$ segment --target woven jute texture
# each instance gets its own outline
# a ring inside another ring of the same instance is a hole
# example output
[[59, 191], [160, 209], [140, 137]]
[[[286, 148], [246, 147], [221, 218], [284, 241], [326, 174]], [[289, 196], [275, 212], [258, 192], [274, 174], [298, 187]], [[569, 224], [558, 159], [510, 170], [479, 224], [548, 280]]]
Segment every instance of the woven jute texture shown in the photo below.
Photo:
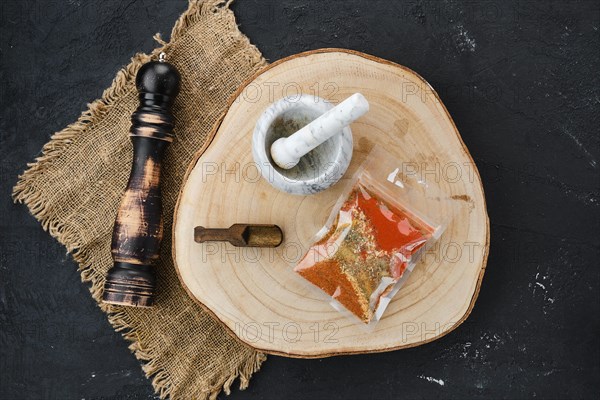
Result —
[[[186, 169], [194, 154], [205, 144], [212, 125], [226, 109], [228, 97], [248, 78], [266, 64], [260, 53], [238, 29], [228, 1], [203, 0], [190, 2], [188, 9], [174, 25], [169, 44], [157, 38], [161, 46], [149, 54], [138, 54], [117, 74], [111, 87], [104, 92], [102, 98], [92, 102], [78, 120], [53, 136], [50, 142], [44, 146], [42, 155], [23, 173], [14, 189], [14, 199], [27, 205], [32, 213], [49, 233], [63, 244], [79, 264], [83, 281], [91, 282], [91, 294], [107, 314], [111, 325], [131, 342], [130, 348], [143, 364], [143, 368], [161, 398], [184, 399], [213, 398], [222, 390], [228, 393], [234, 380], [239, 376], [241, 389], [246, 387], [252, 374], [259, 368], [265, 356], [233, 339], [224, 328], [188, 297], [178, 280], [171, 257], [171, 228], [174, 208]], [[168, 148], [163, 165], [162, 188], [165, 229], [160, 261], [157, 265], [158, 293], [153, 309], [144, 309], [101, 305], [100, 300], [106, 272], [112, 265], [110, 249], [112, 229], [118, 206], [126, 185], [132, 159], [132, 146], [128, 136], [131, 114], [139, 106], [134, 77], [142, 64], [157, 59], [160, 52], [165, 52], [169, 62], [177, 67], [182, 76], [181, 91], [172, 110], [176, 121], [175, 140]]]

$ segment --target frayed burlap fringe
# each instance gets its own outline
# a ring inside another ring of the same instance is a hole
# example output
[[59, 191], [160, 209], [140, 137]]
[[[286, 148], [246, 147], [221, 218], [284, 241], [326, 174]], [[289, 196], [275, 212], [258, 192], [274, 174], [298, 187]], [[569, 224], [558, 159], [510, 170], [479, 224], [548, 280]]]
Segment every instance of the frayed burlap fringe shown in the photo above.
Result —
[[[229, 8], [232, 0], [224, 1], [213, 0], [197, 1], [191, 0], [187, 10], [174, 25], [169, 42], [165, 42], [157, 34], [156, 39], [161, 45], [149, 54], [137, 54], [131, 59], [131, 63], [118, 72], [110, 88], [104, 91], [102, 98], [92, 102], [75, 123], [54, 134], [42, 150], [42, 155], [35, 160], [21, 176], [13, 191], [13, 200], [27, 205], [33, 215], [51, 235], [64, 245], [79, 265], [82, 281], [91, 283], [90, 292], [103, 311], [107, 312], [110, 324], [131, 343], [129, 347], [138, 359], [144, 362], [143, 369], [161, 398], [215, 398], [222, 390], [229, 394], [232, 383], [239, 377], [241, 390], [246, 388], [252, 375], [266, 358], [264, 354], [248, 349], [238, 343], [224, 345], [236, 346], [237, 357], [241, 362], [228, 364], [219, 376], [210, 377], [206, 382], [194, 382], [186, 373], [166, 366], [164, 360], [159, 355], [163, 349], [149, 338], [155, 331], [140, 328], [139, 315], [132, 311], [100, 303], [105, 276], [105, 271], [92, 266], [106, 263], [105, 250], [100, 261], [96, 246], [89, 244], [102, 239], [104, 247], [108, 249], [109, 225], [90, 237], [83, 237], [81, 226], [66, 221], [48, 200], [49, 189], [45, 191], [45, 179], [55, 173], [57, 160], [64, 163], [65, 153], [70, 146], [78, 146], [77, 138], [95, 129], [111, 112], [117, 102], [135, 92], [135, 76], [140, 67], [163, 51], [168, 54], [172, 47], [179, 46], [178, 51], [184, 54], [186, 49], [183, 38], [188, 35], [195, 24], [205, 23], [209, 14], [215, 15], [227, 28], [225, 34], [240, 47], [237, 63], [246, 63], [233, 72], [240, 83], [266, 64], [260, 53], [237, 28], [234, 15]], [[231, 93], [223, 93], [215, 107], [223, 107], [227, 104], [226, 99]], [[221, 333], [218, 327], [212, 325], [205, 329], [210, 334]], [[205, 316], [198, 324], [218, 324]], [[119, 193], [115, 193], [111, 206], [118, 204]], [[121, 187], [125, 184], [122, 176], [114, 186]], [[202, 314], [202, 310], [188, 306], [192, 312]], [[200, 38], [193, 39], [210, 41], [214, 38]], [[181, 293], [172, 296], [187, 296], [180, 288]], [[178, 169], [185, 172], [186, 163]], [[185, 120], [184, 116], [177, 120], [178, 124]], [[222, 357], [232, 356], [228, 350]], [[216, 345], [223, 347], [223, 338]], [[233, 92], [234, 87], [222, 90]], [[218, 114], [225, 110], [214, 110]], [[194, 57], [193, 53], [185, 57]], [[190, 364], [197, 360], [192, 358]]]

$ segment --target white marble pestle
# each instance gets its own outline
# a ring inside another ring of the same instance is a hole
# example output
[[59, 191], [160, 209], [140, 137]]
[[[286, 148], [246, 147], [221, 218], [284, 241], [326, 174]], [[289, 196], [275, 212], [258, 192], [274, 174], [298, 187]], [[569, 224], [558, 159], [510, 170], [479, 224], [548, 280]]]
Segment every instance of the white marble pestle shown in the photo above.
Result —
[[332, 137], [337, 134], [341, 134], [342, 130], [364, 114], [369, 110], [369, 104], [365, 97], [359, 93], [355, 93], [342, 102], [302, 128], [288, 137], [278, 139], [272, 145], [270, 150], [273, 161], [280, 167], [284, 169], [290, 169], [297, 165], [301, 158], [315, 148]]

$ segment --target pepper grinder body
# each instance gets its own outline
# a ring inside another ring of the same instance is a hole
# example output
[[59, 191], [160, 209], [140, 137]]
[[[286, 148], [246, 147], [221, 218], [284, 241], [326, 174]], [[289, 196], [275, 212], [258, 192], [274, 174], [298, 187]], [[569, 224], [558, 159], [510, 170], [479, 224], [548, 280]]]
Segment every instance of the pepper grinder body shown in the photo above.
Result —
[[174, 66], [163, 61], [152, 62], [142, 65], [136, 77], [136, 85], [139, 92], [140, 106], [133, 114], [130, 132], [133, 148], [133, 160], [129, 180], [118, 211], [114, 226], [111, 249], [114, 265], [108, 272], [104, 288], [103, 303], [141, 307], [151, 307], [154, 300], [156, 284], [154, 265], [159, 257], [163, 231], [162, 207], [160, 183], [162, 161], [166, 147], [172, 142], [174, 122], [170, 110], [174, 100], [179, 91], [180, 76]]

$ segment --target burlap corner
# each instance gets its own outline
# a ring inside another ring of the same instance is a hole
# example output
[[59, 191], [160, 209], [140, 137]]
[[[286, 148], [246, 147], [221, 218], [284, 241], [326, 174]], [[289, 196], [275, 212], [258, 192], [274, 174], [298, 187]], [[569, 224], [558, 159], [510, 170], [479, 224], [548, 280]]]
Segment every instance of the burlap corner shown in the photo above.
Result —
[[99, 302], [106, 272], [111, 267], [110, 243], [113, 224], [119, 202], [127, 181], [133, 151], [128, 136], [131, 115], [138, 103], [134, 80], [140, 66], [163, 51], [167, 53], [169, 61], [179, 69], [182, 77], [182, 89], [174, 107], [176, 140], [169, 147], [165, 158], [162, 188], [165, 229], [160, 263], [157, 267], [159, 287], [156, 304], [151, 310], [101, 305], [113, 327], [131, 342], [130, 348], [143, 364], [143, 368], [161, 398], [184, 399], [214, 398], [223, 390], [228, 393], [232, 382], [239, 376], [241, 389], [247, 387], [251, 375], [260, 368], [265, 356], [231, 338], [223, 327], [191, 300], [179, 283], [171, 257], [171, 227], [174, 207], [186, 169], [194, 154], [206, 141], [212, 125], [225, 110], [228, 97], [248, 78], [266, 64], [260, 53], [238, 29], [229, 1], [207, 0], [199, 1], [191, 0], [188, 9], [175, 24], [169, 41], [149, 54], [138, 54], [116, 76], [111, 87], [104, 92], [102, 98], [92, 102], [78, 120], [53, 136], [43, 148], [42, 153], [21, 176], [13, 192], [15, 201], [25, 203], [47, 231], [64, 245], [78, 263], [83, 281], [91, 282], [91, 295]]

